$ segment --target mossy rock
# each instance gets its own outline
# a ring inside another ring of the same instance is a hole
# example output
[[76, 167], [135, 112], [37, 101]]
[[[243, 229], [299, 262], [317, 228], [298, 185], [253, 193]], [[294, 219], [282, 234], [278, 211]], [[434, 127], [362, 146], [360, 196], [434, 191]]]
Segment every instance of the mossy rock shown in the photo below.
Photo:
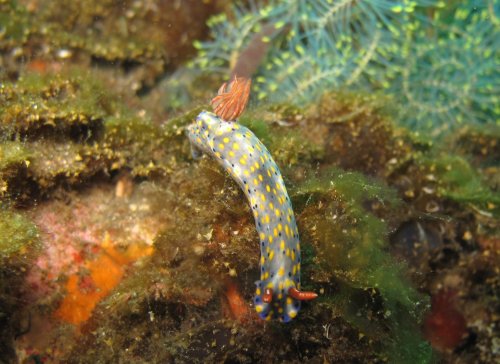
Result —
[[0, 267], [7, 268], [4, 266], [10, 262], [21, 262], [30, 260], [30, 254], [37, 245], [39, 241], [38, 231], [35, 225], [25, 217], [17, 213], [6, 210], [0, 210]]

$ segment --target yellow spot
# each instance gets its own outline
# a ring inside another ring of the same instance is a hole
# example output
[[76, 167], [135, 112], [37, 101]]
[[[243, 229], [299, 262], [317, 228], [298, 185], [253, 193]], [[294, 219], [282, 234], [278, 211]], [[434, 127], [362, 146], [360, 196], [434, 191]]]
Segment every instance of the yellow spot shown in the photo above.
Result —
[[274, 256], [274, 251], [271, 251], [269, 257], [269, 259], [271, 262]]
[[278, 232], [276, 228], [274, 228], [273, 232], [275, 237], [279, 236], [278, 235]]
[[228, 155], [229, 153], [229, 156], [234, 157], [235, 155], [233, 151], [229, 151]]
[[287, 221], [290, 223], [291, 222], [291, 218], [289, 214], [287, 217]]
[[279, 285], [279, 290], [282, 290], [284, 287], [283, 282], [280, 282]]
[[261, 256], [261, 261], [260, 262], [262, 266], [265, 262], [265, 260], [264, 256]]
[[214, 146], [214, 144], [213, 140], [210, 140], [208, 143], [211, 148], [215, 147]]
[[295, 318], [297, 314], [297, 311], [293, 311], [295, 310], [291, 311], [288, 313], [291, 318]]
[[272, 244], [273, 242], [273, 237], [271, 236], [269, 236], [269, 243]]
[[292, 298], [288, 297], [287, 296], [286, 303], [287, 305], [291, 305], [293, 302]]
[[[249, 171], [247, 170], [245, 170], [243, 171], [244, 175], [248, 177], [249, 175]], [[241, 163], [241, 160], [240, 161]]]
[[263, 181], [263, 177], [260, 173], [258, 176], [258, 177], [260, 181]]
[[272, 209], [274, 209], [274, 204], [273, 206], [272, 202], [269, 203], [269, 208]]
[[257, 179], [254, 179], [253, 182], [255, 186], [258, 186], [258, 182]]
[[254, 210], [254, 217], [257, 218], [258, 216], [258, 212]]
[[283, 240], [281, 240], [280, 247], [281, 250], [284, 250], [285, 246], [285, 241]]
[[[270, 218], [269, 215], [266, 215], [264, 219], [265, 224], [266, 223], [269, 223], [270, 222]], [[270, 235], [270, 240], [272, 243], [272, 238]]]
[[280, 215], [280, 211], [281, 210], [277, 209], [275, 211], [276, 216], [279, 217]]
[[290, 232], [288, 225], [285, 225], [285, 232], [288, 237]]
[[242, 134], [238, 133], [236, 135], [237, 138], [242, 138]]
[[271, 190], [269, 185], [266, 185], [266, 188], [267, 192], [271, 192], [269, 191]]
[[[266, 278], [267, 280], [269, 276], [269, 272], [265, 272], [264, 277], [264, 281]], [[272, 282], [270, 282], [270, 288], [272, 288]], [[269, 284], [268, 285], [269, 287]]]
[[267, 172], [267, 173], [269, 177], [271, 177], [271, 173], [268, 169]]
[[257, 310], [255, 311], [259, 313], [263, 311], [263, 307], [262, 305], [258, 305], [254, 308]]
[[282, 229], [282, 225], [280, 222], [278, 225], [278, 229], [281, 233]]
[[266, 287], [269, 288], [273, 288], [273, 283], [271, 282], [269, 282]]
[[263, 240], [265, 239], [265, 235], [262, 231], [260, 234], [260, 239]]
[[233, 143], [232, 148], [235, 150], [239, 150], [239, 144], [237, 143]]
[[259, 166], [258, 162], [255, 162], [254, 165], [257, 170], [259, 167]]
[[295, 253], [292, 249], [291, 256], [291, 257], [294, 262], [295, 258]]
[[261, 194], [261, 198], [264, 203], [266, 200], [266, 198], [264, 194]]
[[246, 165], [246, 160], [244, 158], [240, 158], [240, 162], [242, 165]]
[[223, 138], [223, 142], [225, 143], [229, 143], [229, 141], [230, 141], [228, 137], [224, 137], [226, 138]]
[[255, 172], [255, 169], [252, 165], [250, 168], [252, 173]]
[[272, 311], [270, 312], [269, 313], [265, 320], [268, 321], [270, 321], [272, 316], [273, 311], [272, 313]]
[[[279, 314], [283, 313], [283, 308], [280, 307], [278, 310], [278, 313], [281, 313]], [[278, 295], [278, 299], [281, 299], [280, 295], [281, 296], [282, 296], [281, 293]]]
[[264, 159], [261, 155], [260, 157], [260, 160], [262, 164], [264, 163]]
[[262, 149], [259, 144], [258, 142], [256, 145], [256, 148], [260, 151], [262, 151]]
[[284, 269], [285, 268], [281, 267], [278, 272], [278, 276], [282, 277], [283, 275], [284, 277]]
[[198, 138], [196, 138], [197, 143], [201, 144], [201, 140], [198, 136]]
[[297, 267], [298, 266], [294, 265], [292, 271], [292, 275], [295, 275], [297, 271]]
[[260, 288], [257, 288], [256, 291], [256, 295], [260, 295], [261, 293], [261, 292]]
[[222, 155], [218, 152], [215, 152], [215, 156], [218, 158], [222, 157], [220, 156]]
[[288, 247], [286, 250], [286, 256], [289, 257], [290, 255], [290, 250]]

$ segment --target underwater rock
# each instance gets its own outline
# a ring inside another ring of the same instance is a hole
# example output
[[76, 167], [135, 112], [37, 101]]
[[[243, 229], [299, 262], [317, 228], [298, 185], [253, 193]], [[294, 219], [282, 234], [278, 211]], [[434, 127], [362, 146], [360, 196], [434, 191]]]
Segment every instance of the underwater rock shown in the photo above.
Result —
[[76, 186], [98, 176], [107, 176], [111, 173], [124, 169], [130, 170], [132, 176], [163, 175], [178, 162], [168, 150], [183, 148], [182, 143], [167, 143], [168, 138], [179, 139], [176, 131], [154, 125], [144, 114], [133, 113], [118, 99], [118, 95], [106, 88], [95, 77], [80, 69], [70, 69], [57, 74], [49, 73], [42, 75], [31, 73], [21, 76], [17, 82], [4, 82], [0, 91], [0, 98], [3, 102], [0, 110], [2, 139], [6, 141], [1, 144], [0, 182], [2, 187], [2, 195], [9, 196], [15, 201], [26, 203], [34, 197], [50, 195], [58, 185]]
[[434, 252], [443, 246], [443, 235], [438, 224], [427, 221], [408, 221], [401, 224], [395, 232], [391, 235], [390, 239], [394, 255], [404, 258], [406, 262], [420, 272], [423, 270], [422, 265], [426, 265]]
[[406, 136], [395, 128], [389, 115], [385, 108], [386, 100], [368, 95], [336, 92], [332, 92], [324, 94], [318, 103], [309, 108], [305, 117], [310, 129], [305, 133], [312, 134], [312, 140], [323, 146], [324, 163], [333, 164], [343, 169], [359, 171], [372, 176], [384, 177], [411, 152], [411, 144]]
[[193, 54], [195, 50], [192, 44], [195, 39], [203, 39], [206, 31], [206, 21], [209, 16], [224, 9], [224, 1], [199, 1], [126, 1], [117, 6], [114, 1], [97, 2], [90, 0], [70, 4], [59, 1], [46, 1], [26, 2], [8, 1], [1, 4], [1, 13], [5, 15], [6, 26], [0, 38], [0, 48], [7, 56], [16, 59], [10, 65], [13, 73], [17, 71], [14, 63], [23, 57], [51, 62], [70, 60], [81, 65], [92, 62], [102, 66], [117, 64], [127, 73], [132, 73], [136, 90], [153, 85], [166, 68], [175, 68]]
[[23, 297], [27, 294], [27, 288], [24, 283], [27, 272], [38, 252], [39, 244], [38, 230], [32, 222], [21, 214], [2, 208], [0, 210], [0, 328], [0, 358], [6, 362], [13, 363], [17, 360], [14, 344], [15, 339], [29, 330], [29, 313], [27, 309], [28, 303]]

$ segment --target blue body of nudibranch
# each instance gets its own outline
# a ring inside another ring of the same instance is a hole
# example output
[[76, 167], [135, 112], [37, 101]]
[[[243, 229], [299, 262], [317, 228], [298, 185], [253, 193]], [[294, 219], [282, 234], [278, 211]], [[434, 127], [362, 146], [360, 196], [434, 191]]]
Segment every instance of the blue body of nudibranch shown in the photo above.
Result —
[[[288, 290], [293, 287], [300, 290], [300, 248], [298, 232], [292, 206], [279, 170], [267, 149], [249, 129], [234, 122], [224, 121], [212, 113], [204, 111], [198, 115], [196, 122], [188, 127], [188, 134], [193, 150], [193, 156], [198, 156], [200, 151], [214, 157], [237, 182], [243, 190], [251, 206], [260, 240], [261, 254], [261, 280], [256, 282], [257, 287], [254, 299], [256, 310], [263, 319], [279, 318], [286, 323], [296, 316], [300, 308], [300, 301], [288, 296]], [[273, 295], [271, 304], [263, 301], [263, 293], [266, 288], [272, 288]]]

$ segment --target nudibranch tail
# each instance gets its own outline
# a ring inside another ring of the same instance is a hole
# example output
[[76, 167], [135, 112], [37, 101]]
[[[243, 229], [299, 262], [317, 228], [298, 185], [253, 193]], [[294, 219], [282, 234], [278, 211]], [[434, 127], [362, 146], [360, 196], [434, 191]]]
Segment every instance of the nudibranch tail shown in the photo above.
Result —
[[231, 121], [241, 114], [246, 104], [250, 87], [250, 81], [235, 78], [228, 87], [224, 84], [212, 102], [218, 115], [204, 111], [199, 114], [195, 122], [188, 127], [188, 135], [193, 148], [212, 156], [237, 182], [245, 194], [250, 204], [259, 236], [261, 252], [260, 267], [260, 280], [256, 282], [257, 287], [254, 302], [256, 310], [261, 318], [268, 320], [275, 317], [286, 323], [297, 316], [302, 301], [314, 299], [318, 296], [312, 292], [300, 292], [300, 277], [301, 256], [298, 231], [290, 199], [278, 167], [265, 146], [250, 130], [243, 126]]
[[249, 98], [251, 83], [251, 79], [239, 78], [235, 76], [233, 80], [229, 84], [225, 83], [218, 89], [218, 95], [212, 99], [211, 104], [216, 115], [222, 119], [228, 121], [234, 121], [243, 113]]

